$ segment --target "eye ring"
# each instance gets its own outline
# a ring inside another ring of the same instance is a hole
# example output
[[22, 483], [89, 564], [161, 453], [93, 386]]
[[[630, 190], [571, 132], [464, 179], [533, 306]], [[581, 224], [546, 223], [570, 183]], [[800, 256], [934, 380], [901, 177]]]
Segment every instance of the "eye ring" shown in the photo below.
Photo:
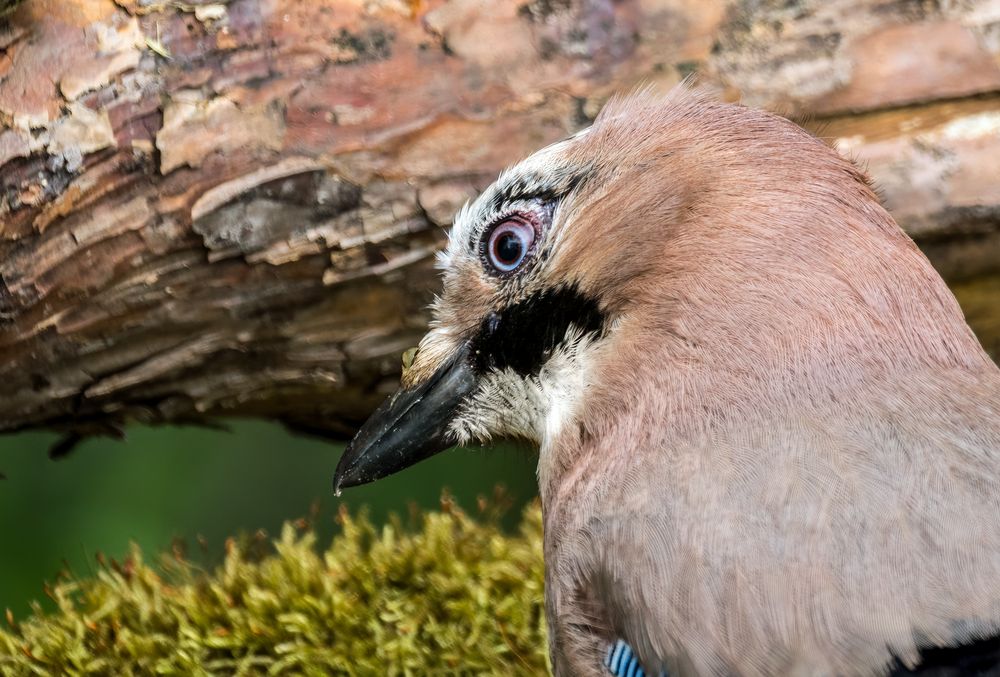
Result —
[[538, 235], [536, 225], [531, 221], [517, 214], [499, 220], [484, 232], [481, 242], [481, 256], [487, 269], [497, 276], [506, 277], [518, 271], [533, 255]]

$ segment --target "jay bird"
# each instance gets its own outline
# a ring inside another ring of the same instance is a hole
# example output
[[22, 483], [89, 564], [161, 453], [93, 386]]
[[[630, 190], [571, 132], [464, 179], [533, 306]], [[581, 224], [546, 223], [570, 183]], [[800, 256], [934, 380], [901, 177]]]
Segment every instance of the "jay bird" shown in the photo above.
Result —
[[552, 662], [556, 675], [1000, 675], [1000, 372], [976, 340], [946, 284], [882, 206], [864, 172], [806, 131], [777, 115], [715, 100], [683, 85], [665, 96], [642, 93], [610, 101], [590, 127], [503, 171], [498, 180], [458, 213], [442, 256], [443, 290], [433, 306], [433, 321], [396, 393], [377, 410], [346, 449], [333, 479], [337, 491], [394, 473], [449, 446], [516, 437], [539, 447], [537, 473], [544, 520], [545, 593]]

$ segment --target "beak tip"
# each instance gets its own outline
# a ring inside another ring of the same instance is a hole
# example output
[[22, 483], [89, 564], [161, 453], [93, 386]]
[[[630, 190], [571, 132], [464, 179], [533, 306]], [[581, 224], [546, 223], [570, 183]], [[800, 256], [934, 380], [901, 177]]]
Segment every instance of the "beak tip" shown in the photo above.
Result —
[[447, 361], [436, 369], [432, 376], [419, 384], [406, 387], [384, 401], [375, 411], [342, 453], [333, 478], [333, 490], [338, 497], [343, 489], [370, 483], [399, 471], [451, 446], [447, 429], [457, 409], [476, 386], [477, 378], [469, 360], [469, 347], [467, 342]]
[[335, 496], [339, 497], [342, 493], [343, 489], [352, 487], [362, 483], [357, 481], [357, 478], [352, 476], [356, 464], [352, 463], [346, 465], [343, 461], [348, 457], [349, 448], [345, 453], [334, 474], [333, 481], [333, 489]]
[[353, 453], [354, 441], [352, 440], [345, 449], [336, 467], [334, 474], [332, 483], [334, 494], [339, 497], [344, 489], [354, 485], [350, 480], [351, 471], [354, 469], [357, 454]]
[[349, 443], [345, 449], [335, 470], [332, 484], [335, 495], [340, 496], [344, 490], [367, 484], [376, 480], [383, 476], [366, 461], [368, 448], [365, 444], [358, 444], [357, 438]]

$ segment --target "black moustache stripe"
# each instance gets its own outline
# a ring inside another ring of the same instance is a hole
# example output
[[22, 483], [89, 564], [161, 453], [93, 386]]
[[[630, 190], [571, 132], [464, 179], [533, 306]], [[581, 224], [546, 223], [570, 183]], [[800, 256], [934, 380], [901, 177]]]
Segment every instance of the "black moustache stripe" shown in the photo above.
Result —
[[570, 326], [576, 326], [583, 334], [601, 335], [605, 328], [605, 318], [595, 300], [582, 294], [573, 287], [565, 287], [536, 293], [526, 299], [486, 316], [473, 340], [473, 357], [475, 370], [481, 374], [489, 370], [510, 368], [522, 376], [538, 374], [542, 367], [564, 340]]

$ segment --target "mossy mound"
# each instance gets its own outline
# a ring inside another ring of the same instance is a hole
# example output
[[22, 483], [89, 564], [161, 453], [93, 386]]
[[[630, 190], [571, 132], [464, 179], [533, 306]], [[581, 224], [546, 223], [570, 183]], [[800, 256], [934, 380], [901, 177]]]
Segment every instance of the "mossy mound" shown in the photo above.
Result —
[[230, 540], [223, 564], [209, 573], [179, 555], [166, 556], [156, 569], [145, 563], [136, 547], [124, 564], [102, 565], [94, 577], [64, 579], [49, 591], [59, 609], [50, 615], [37, 611], [28, 619], [0, 631], [0, 673], [7, 675], [216, 675], [305, 674], [386, 675], [545, 674], [546, 666], [540, 514], [537, 506], [526, 510], [518, 534], [506, 535], [492, 516], [473, 519], [444, 500], [442, 511], [422, 514], [407, 528], [397, 519], [378, 529], [364, 516], [339, 515], [343, 530], [323, 552], [317, 548], [315, 533], [303, 523], [287, 524], [268, 555], [254, 555], [253, 539]]

